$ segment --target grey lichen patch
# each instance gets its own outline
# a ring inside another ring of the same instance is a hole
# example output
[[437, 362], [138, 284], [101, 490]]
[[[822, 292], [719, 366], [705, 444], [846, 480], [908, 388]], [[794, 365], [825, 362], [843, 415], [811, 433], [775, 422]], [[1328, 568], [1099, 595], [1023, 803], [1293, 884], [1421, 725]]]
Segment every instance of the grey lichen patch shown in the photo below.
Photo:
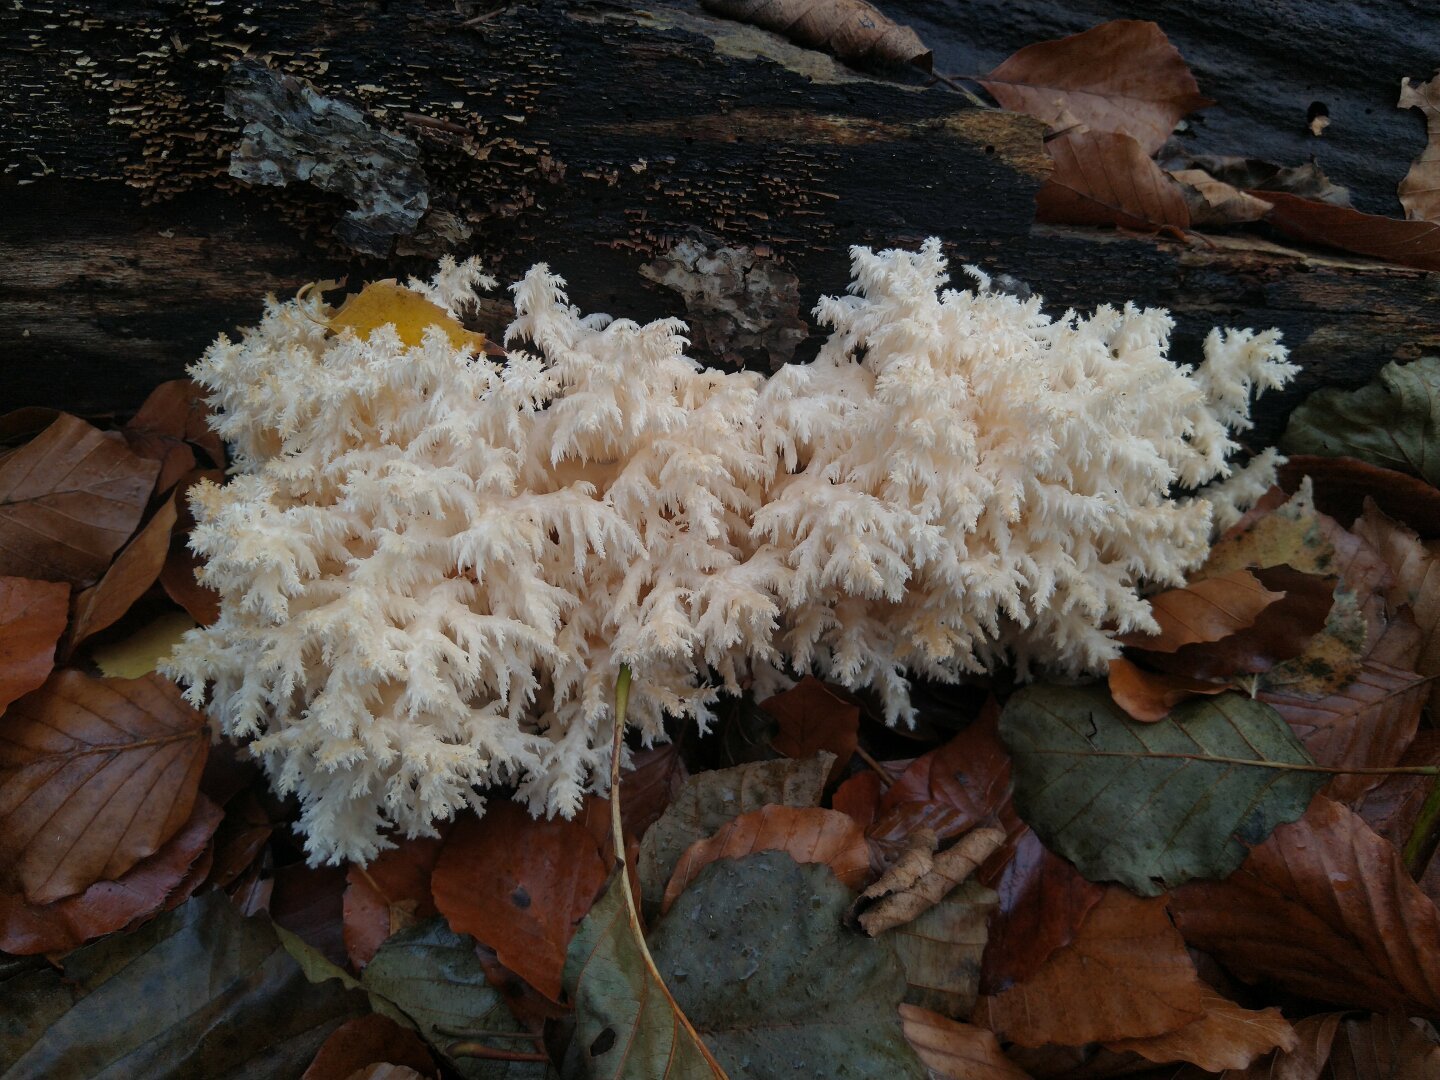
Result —
[[281, 186], [299, 180], [354, 204], [335, 227], [336, 237], [359, 252], [383, 257], [389, 255], [397, 238], [413, 236], [429, 205], [429, 183], [419, 163], [420, 149], [412, 140], [381, 129], [354, 105], [322, 95], [307, 81], [279, 73], [256, 61], [240, 60], [231, 65], [225, 84], [225, 114], [244, 123], [241, 142], [231, 154], [229, 174], [251, 185]]
[[726, 364], [739, 367], [763, 354], [773, 369], [791, 361], [798, 345], [808, 336], [808, 328], [799, 313], [800, 295], [798, 279], [778, 262], [754, 248], [722, 245], [718, 239], [703, 233], [684, 238], [639, 271], [645, 278], [681, 294], [695, 345]]

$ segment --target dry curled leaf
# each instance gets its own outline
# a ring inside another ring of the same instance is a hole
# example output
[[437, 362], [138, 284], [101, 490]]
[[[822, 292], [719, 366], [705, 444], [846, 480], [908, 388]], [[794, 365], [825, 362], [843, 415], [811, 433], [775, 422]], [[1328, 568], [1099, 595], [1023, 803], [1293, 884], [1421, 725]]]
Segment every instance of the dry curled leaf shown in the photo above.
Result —
[[1036, 212], [1038, 221], [1060, 224], [1113, 225], [1149, 233], [1163, 228], [1182, 230], [1190, 226], [1190, 216], [1180, 186], [1152, 160], [1133, 137], [1119, 132], [1076, 129], [1051, 140], [1045, 145], [1056, 167], [1036, 196]]
[[[349, 1020], [335, 1029], [320, 1048], [300, 1080], [349, 1080], [357, 1074], [383, 1062], [392, 1068], [403, 1067], [403, 1076], [439, 1076], [439, 1070], [424, 1043], [417, 1033], [377, 1013]], [[366, 1080], [379, 1080], [379, 1076], [371, 1072]]]
[[1249, 981], [1268, 979], [1291, 991], [1320, 1000], [1384, 1011], [1398, 1009], [1429, 1017], [1440, 1016], [1440, 914], [1407, 873], [1398, 851], [1370, 829], [1361, 816], [1333, 801], [1320, 796], [1301, 820], [1281, 827], [1251, 852], [1242, 867], [1223, 882], [1189, 882], [1171, 895], [1178, 926], [1189, 943], [1212, 954], [1236, 975]]
[[1268, 199], [1268, 192], [1282, 192], [1339, 206], [1348, 206], [1351, 200], [1348, 189], [1332, 183], [1317, 163], [1311, 162], [1296, 166], [1284, 166], [1260, 159], [1229, 156], [1184, 154], [1181, 161], [1186, 167], [1199, 170], [1218, 181], [1243, 192], [1250, 192], [1262, 200]]
[[1351, 208], [1331, 205], [1277, 192], [1256, 192], [1273, 205], [1265, 221], [1285, 237], [1306, 243], [1338, 249], [1424, 270], [1440, 270], [1440, 223], [1420, 220], [1402, 220], [1364, 213]]
[[[972, 830], [951, 847], [930, 857], [928, 867], [923, 865], [923, 859], [902, 860], [862, 893], [857, 903], [857, 920], [866, 933], [873, 936], [911, 921], [930, 909], [961, 884], [1005, 842], [1006, 834], [1002, 829], [982, 827]], [[911, 849], [914, 855], [920, 856], [920, 849]]]
[[1055, 953], [1032, 978], [1000, 994], [981, 998], [973, 1018], [1005, 1038], [1028, 1047], [1048, 1043], [1068, 1045], [1161, 1035], [1203, 1018], [1205, 989], [1179, 935], [1167, 916], [1165, 898], [1141, 899], [1120, 886], [1109, 886], [1069, 944]]
[[4, 716], [0, 750], [0, 873], [21, 887], [31, 903], [49, 903], [84, 890], [97, 881], [117, 879], [175, 835], [191, 815], [209, 744], [203, 717], [185, 702], [175, 684], [155, 674], [134, 680], [96, 679], [69, 669], [56, 674], [39, 689], [12, 704]]
[[1200, 169], [1179, 170], [1169, 170], [1169, 174], [1180, 186], [1193, 225], [1200, 228], [1213, 228], [1262, 220], [1272, 205], [1256, 196], [1217, 179]]
[[150, 520], [123, 549], [98, 583], [80, 593], [75, 600], [75, 609], [66, 648], [67, 652], [84, 639], [108, 627], [120, 619], [157, 579], [169, 553], [172, 533], [177, 519], [175, 500], [173, 495], [163, 503]]
[[1154, 1063], [1190, 1062], [1209, 1072], [1246, 1068], [1258, 1058], [1278, 1049], [1287, 1052], [1298, 1046], [1298, 1039], [1291, 1025], [1276, 1007], [1255, 1011], [1245, 1009], [1207, 987], [1202, 990], [1203, 1017], [1176, 1030], [1148, 1038], [1112, 1041], [1106, 1045], [1113, 1051], [1135, 1053]]
[[738, 858], [760, 851], [776, 850], [785, 852], [798, 863], [824, 863], [848, 889], [858, 889], [869, 875], [869, 855], [863, 832], [849, 816], [832, 809], [771, 805], [738, 816], [711, 836], [694, 842], [680, 858], [665, 891], [661, 911], [666, 911], [703, 868], [718, 860]]
[[1440, 72], [1428, 82], [1412, 86], [1408, 77], [1402, 79], [1402, 86], [1397, 108], [1419, 108], [1425, 116], [1427, 128], [1427, 145], [1413, 163], [1398, 189], [1399, 198], [1407, 213], [1407, 218], [1435, 222], [1440, 221]]
[[1065, 38], [1033, 44], [1015, 53], [980, 81], [1004, 108], [1032, 115], [1053, 127], [1064, 113], [1095, 131], [1130, 135], [1139, 146], [1140, 156], [1146, 160], [1162, 146], [1181, 117], [1209, 104], [1177, 50], [1153, 21], [1115, 20]]
[[1284, 592], [1270, 591], [1249, 569], [1238, 569], [1156, 594], [1149, 599], [1152, 614], [1159, 624], [1159, 632], [1153, 635], [1135, 632], [1120, 638], [1121, 643], [1151, 652], [1173, 652], [1186, 645], [1219, 640], [1254, 624], [1266, 608], [1283, 598]]
[[1108, 670], [1108, 685], [1113, 701], [1130, 716], [1138, 721], [1151, 723], [1163, 720], [1181, 702], [1198, 695], [1217, 695], [1230, 688], [1228, 683], [1194, 679], [1184, 675], [1150, 671], [1122, 657], [1110, 660]]
[[103, 433], [74, 416], [62, 414], [38, 436], [0, 461], [0, 573], [85, 586], [98, 578], [139, 523], [160, 466], [131, 452], [120, 435]]
[[0, 577], [0, 713], [16, 699], [42, 685], [53, 669], [56, 643], [67, 625], [69, 586], [62, 582], [46, 582], [23, 578]]
[[911, 1004], [902, 1004], [899, 1008], [906, 1038], [926, 1066], [938, 1080], [1028, 1080], [1029, 1076], [1005, 1056], [994, 1033], [985, 1028], [957, 1021]]
[[703, 7], [714, 14], [755, 25], [779, 34], [798, 44], [827, 51], [845, 62], [858, 65], [878, 62], [914, 66], [929, 72], [932, 61], [932, 52], [910, 27], [896, 23], [864, 0], [703, 0]]

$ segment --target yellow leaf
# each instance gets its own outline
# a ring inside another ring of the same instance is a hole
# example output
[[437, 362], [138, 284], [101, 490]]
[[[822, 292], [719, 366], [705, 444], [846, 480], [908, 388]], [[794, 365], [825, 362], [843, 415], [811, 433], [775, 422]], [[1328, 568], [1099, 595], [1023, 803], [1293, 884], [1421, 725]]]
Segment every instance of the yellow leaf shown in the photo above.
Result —
[[483, 350], [485, 340], [484, 335], [469, 331], [442, 308], [418, 293], [401, 286], [392, 278], [368, 284], [358, 293], [348, 298], [329, 320], [330, 329], [338, 333], [349, 327], [359, 338], [367, 340], [375, 329], [385, 325], [393, 325], [402, 343], [409, 348], [421, 344], [425, 330], [433, 325], [441, 329], [455, 348], [472, 347], [477, 353]]
[[159, 661], [168, 656], [185, 632], [195, 627], [197, 623], [184, 612], [171, 612], [156, 618], [126, 638], [95, 647], [90, 655], [104, 676], [116, 678], [140, 678], [154, 670]]

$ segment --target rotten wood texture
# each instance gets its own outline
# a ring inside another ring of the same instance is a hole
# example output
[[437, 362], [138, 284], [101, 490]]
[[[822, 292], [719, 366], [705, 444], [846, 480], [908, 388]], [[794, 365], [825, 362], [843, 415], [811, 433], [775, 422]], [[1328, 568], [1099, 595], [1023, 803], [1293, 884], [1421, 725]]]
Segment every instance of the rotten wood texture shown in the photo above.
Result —
[[[333, 0], [280, 0], [250, 7], [218, 0], [114, 0], [104, 5], [18, 0], [0, 21], [0, 351], [5, 370], [0, 408], [39, 403], [90, 412], [133, 410], [153, 383], [176, 375], [218, 333], [255, 321], [263, 293], [288, 294], [309, 280], [348, 275], [351, 281], [421, 272], [441, 253], [479, 254], [503, 282], [542, 258], [569, 279], [572, 299], [584, 308], [643, 318], [685, 313], [697, 327], [697, 355], [766, 367], [816, 347], [802, 319], [817, 295], [845, 287], [850, 244], [899, 245], [940, 234], [955, 263], [971, 262], [1042, 294], [1057, 311], [1128, 299], [1171, 308], [1177, 320], [1176, 359], [1193, 360], [1210, 325], [1280, 326], [1306, 373], [1295, 393], [1266, 401], [1259, 438], [1268, 436], [1299, 393], [1322, 384], [1356, 385], [1388, 361], [1440, 350], [1439, 276], [1236, 237], [1189, 245], [1098, 230], [1035, 228], [1032, 201], [1048, 167], [1033, 121], [979, 108], [914, 74], [866, 76], [768, 33], [703, 15], [697, 2], [544, 2], [499, 6], [451, 0], [346, 4]], [[505, 322], [501, 296], [481, 328], [493, 333]], [[930, 17], [962, 17], [957, 3], [930, 6]], [[1402, 176], [1410, 147], [1388, 150]]]

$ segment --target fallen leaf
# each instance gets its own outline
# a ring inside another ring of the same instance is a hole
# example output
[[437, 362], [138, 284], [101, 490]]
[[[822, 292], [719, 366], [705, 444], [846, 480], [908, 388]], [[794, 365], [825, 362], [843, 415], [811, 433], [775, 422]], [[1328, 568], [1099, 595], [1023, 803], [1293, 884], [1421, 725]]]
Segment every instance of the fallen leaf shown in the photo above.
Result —
[[1440, 72], [1428, 82], [1412, 86], [1408, 77], [1403, 79], [1397, 108], [1419, 108], [1425, 116], [1427, 128], [1427, 145], [1413, 163], [1398, 189], [1398, 196], [1409, 218], [1433, 222], [1440, 221]]
[[[1353, 527], [1355, 534], [1369, 543], [1392, 570], [1394, 579], [1388, 597], [1392, 604], [1408, 606], [1419, 632], [1420, 642], [1418, 654], [1414, 662], [1416, 672], [1425, 677], [1440, 676], [1440, 546], [1435, 541], [1424, 545], [1413, 530], [1391, 519], [1375, 506], [1369, 504]], [[1432, 717], [1440, 717], [1440, 685], [1432, 683], [1427, 695]]]
[[268, 912], [277, 926], [295, 935], [335, 966], [343, 967], [347, 959], [343, 936], [343, 900], [346, 870], [339, 866], [311, 866], [299, 861], [282, 866], [275, 871]]
[[832, 764], [831, 754], [824, 753], [803, 762], [787, 759], [755, 763], [699, 773], [689, 778], [673, 801], [643, 837], [636, 869], [648, 910], [658, 913], [660, 900], [682, 854], [694, 842], [709, 836], [738, 814], [749, 812], [770, 804], [793, 806], [817, 806]]
[[243, 918], [221, 892], [209, 892], [146, 924], [134, 933], [108, 937], [66, 955], [63, 972], [49, 966], [8, 979], [0, 999], [0, 1057], [13, 1077], [91, 1077], [103, 1071], [118, 1077], [297, 1076], [303, 1071], [330, 1032], [345, 1020], [369, 1011], [365, 998], [332, 979], [313, 985], [281, 944], [269, 920]]
[[977, 999], [982, 957], [987, 941], [987, 920], [999, 901], [995, 892], [973, 880], [968, 880], [920, 915], [885, 932], [905, 968], [907, 986], [905, 1001], [952, 1016], [969, 1016]]
[[63, 413], [46, 430], [0, 462], [0, 574], [86, 585], [97, 579], [140, 522], [160, 465], [130, 453], [119, 434], [107, 435], [75, 417]]
[[455, 349], [469, 348], [477, 354], [484, 351], [485, 335], [468, 331], [444, 309], [420, 293], [401, 285], [392, 278], [368, 283], [360, 292], [349, 296], [328, 320], [328, 327], [337, 334], [349, 329], [362, 340], [368, 340], [375, 331], [386, 326], [392, 327], [403, 345], [411, 348], [421, 346], [426, 330], [437, 328]]
[[1199, 979], [1179, 934], [1167, 917], [1165, 899], [1139, 899], [1120, 887], [1110, 887], [1092, 910], [1071, 943], [1051, 956], [1044, 966], [1027, 981], [997, 995], [981, 998], [973, 1018], [1005, 1039], [1027, 1046], [1055, 1043], [1072, 1045], [1161, 1035], [1203, 1018], [1205, 986]]
[[1440, 1080], [1440, 1045], [1401, 1012], [1359, 1018], [1346, 1017], [1341, 1022], [1334, 1041], [1329, 1062], [1329, 1070], [1335, 1080], [1380, 1080], [1387, 1077], [1396, 1080]]
[[1036, 196], [1036, 220], [1055, 224], [1113, 225], [1134, 230], [1151, 231], [1163, 228], [1184, 230], [1192, 223], [1181, 187], [1158, 167], [1136, 140], [1127, 134], [1109, 131], [1074, 129], [1047, 142], [1046, 148], [1056, 166]]
[[31, 903], [48, 903], [82, 891], [99, 880], [116, 880], [174, 836], [191, 815], [208, 747], [204, 718], [185, 702], [175, 684], [154, 674], [138, 680], [95, 679], [70, 669], [55, 674], [38, 690], [13, 703], [4, 715], [0, 750], [0, 864], [7, 879], [18, 883]]
[[979, 880], [996, 890], [999, 906], [989, 925], [987, 946], [982, 958], [980, 991], [993, 995], [1031, 977], [1059, 949], [1067, 945], [1104, 894], [1104, 887], [1086, 880], [1072, 864], [1051, 852], [1028, 826], [1010, 840], [1013, 852], [997, 870], [993, 862], [980, 869]]
[[1404, 522], [1425, 539], [1440, 538], [1440, 489], [1414, 476], [1352, 457], [1334, 457], [1292, 453], [1279, 471], [1280, 482], [1286, 491], [1294, 492], [1306, 475], [1312, 479], [1316, 509], [1348, 526], [1361, 515], [1365, 499], [1370, 498], [1388, 515]]
[[124, 427], [124, 435], [132, 450], [141, 456], [160, 461], [162, 466], [156, 487], [159, 492], [167, 491], [196, 465], [191, 445], [200, 447], [210, 460], [211, 467], [222, 468], [226, 463], [223, 439], [210, 428], [210, 411], [201, 387], [188, 378], [159, 383], [151, 392], [141, 407]]
[[1223, 882], [1192, 882], [1172, 893], [1172, 909], [1187, 943], [1211, 953], [1236, 975], [1248, 981], [1267, 979], [1292, 992], [1323, 1001], [1384, 1011], [1395, 1009], [1432, 1017], [1440, 1014], [1440, 914], [1410, 878], [1396, 849], [1369, 829], [1360, 815], [1324, 797], [1317, 799], [1303, 819], [1279, 828], [1249, 854], [1242, 867]]
[[1184, 163], [1193, 168], [1201, 170], [1216, 180], [1243, 192], [1251, 192], [1262, 200], [1268, 200], [1268, 192], [1281, 192], [1338, 206], [1350, 206], [1349, 190], [1332, 183], [1319, 166], [1312, 161], [1296, 166], [1283, 166], [1260, 159], [1235, 156], [1195, 155], [1185, 154]]
[[[1396, 774], [1384, 778], [1382, 783], [1371, 789], [1355, 808], [1375, 832], [1402, 850], [1413, 829], [1425, 800], [1434, 785], [1433, 776]], [[1440, 731], [1422, 727], [1397, 764], [1402, 765], [1440, 766]]]
[[172, 531], [178, 517], [173, 494], [156, 512], [151, 519], [123, 549], [98, 583], [76, 595], [67, 649], [117, 622], [157, 579], [169, 552]]
[[1296, 1021], [1293, 1027], [1297, 1045], [1291, 1050], [1278, 1050], [1258, 1060], [1245, 1070], [1231, 1070], [1223, 1074], [1222, 1080], [1319, 1080], [1330, 1055], [1336, 1032], [1344, 1013], [1333, 1012], [1313, 1015]]
[[778, 732], [771, 743], [774, 750], [786, 757], [796, 759], [810, 758], [823, 750], [836, 756], [828, 781], [835, 782], [857, 749], [860, 711], [858, 706], [848, 703], [827, 688], [824, 681], [806, 675], [795, 687], [761, 702], [761, 708], [778, 720]]
[[1186, 204], [1191, 224], [1200, 228], [1212, 228], [1261, 221], [1273, 205], [1256, 196], [1217, 179], [1200, 169], [1169, 170], [1169, 175], [1178, 183]]
[[1427, 356], [1406, 364], [1388, 363], [1375, 381], [1355, 391], [1327, 387], [1312, 394], [1291, 415], [1280, 446], [1288, 452], [1358, 458], [1386, 468], [1407, 472], [1440, 487], [1440, 374], [1440, 357]]
[[162, 661], [169, 657], [182, 637], [197, 624], [186, 613], [173, 611], [165, 613], [142, 625], [127, 637], [96, 644], [85, 650], [103, 675], [113, 678], [139, 679], [153, 672]]
[[[1258, 698], [1277, 710], [1295, 732], [1317, 764], [1353, 768], [1389, 767], [1396, 764], [1414, 737], [1422, 708], [1432, 689], [1422, 676], [1373, 659], [1366, 659], [1357, 678], [1338, 692], [1317, 700], [1263, 691]], [[1323, 790], [1330, 797], [1348, 804], [1382, 782], [1385, 777], [1343, 773], [1332, 778]]]
[[195, 470], [177, 483], [178, 501], [178, 520], [170, 542], [170, 548], [158, 579], [166, 594], [200, 625], [210, 625], [219, 618], [220, 594], [198, 582], [197, 573], [203, 562], [188, 546], [188, 538], [196, 523], [186, 495], [202, 479], [217, 484], [223, 483], [224, 475], [221, 470]]
[[[414, 1022], [425, 1041], [455, 1072], [469, 1080], [496, 1080], [495, 1062], [469, 1057], [454, 1057], [450, 1052], [459, 1038], [451, 1032], [468, 1031], [525, 1035], [496, 990], [488, 984], [472, 938], [452, 932], [439, 917], [397, 933], [382, 944], [360, 978], [365, 989], [381, 996]], [[503, 1075], [508, 1080], [543, 1080], [548, 1074], [543, 1063], [509, 1062]], [[535, 1052], [538, 1037], [532, 1042], [508, 1037], [499, 1045], [507, 1051]]]
[[46, 905], [29, 904], [19, 893], [0, 893], [0, 950], [17, 955], [67, 952], [92, 939], [129, 927], [162, 910], [206, 848], [222, 818], [222, 810], [203, 796], [197, 798], [189, 821], [153, 855], [141, 860], [117, 880], [97, 882], [82, 892]]
[[1231, 688], [1228, 683], [1206, 681], [1170, 673], [1149, 671], [1122, 657], [1109, 661], [1107, 684], [1112, 700], [1129, 716], [1138, 721], [1150, 723], [1162, 720], [1180, 703], [1198, 695], [1211, 696], [1222, 693]]
[[1279, 192], [1255, 193], [1273, 205], [1265, 221], [1283, 236], [1302, 242], [1374, 257], [1388, 262], [1429, 270], [1440, 270], [1440, 224], [1426, 221], [1396, 219], [1360, 212], [1349, 207], [1335, 206]]
[[[724, 1077], [726, 1072], [717, 1066], [668, 988], [647, 964], [625, 898], [617, 864], [605, 890], [582, 921], [572, 941], [564, 969], [564, 989], [575, 1007], [575, 1044], [586, 1075], [659, 1080]], [[698, 956], [688, 958], [698, 969], [695, 978], [713, 977], [713, 970]], [[728, 918], [722, 928], [727, 934], [733, 932]], [[671, 977], [671, 986], [684, 982]]]
[[1114, 20], [1065, 38], [1032, 44], [1015, 53], [980, 81], [1005, 109], [1029, 114], [1052, 126], [1066, 111], [1091, 130], [1127, 134], [1137, 143], [1144, 159], [1157, 152], [1183, 116], [1212, 103], [1203, 96], [1183, 59], [1155, 22]]
[[[259, 858], [274, 831], [275, 824], [254, 790], [249, 790], [226, 804], [226, 816], [215, 836], [215, 859], [210, 883], [218, 888], [227, 888]], [[206, 788], [202, 780], [202, 791]], [[212, 758], [216, 751], [212, 748]]]
[[719, 859], [734, 859], [765, 849], [783, 851], [798, 863], [820, 863], [828, 866], [843, 885], [852, 890], [862, 887], [869, 874], [869, 855], [863, 832], [849, 817], [837, 811], [819, 808], [771, 805], [735, 817], [711, 836], [693, 843], [681, 856], [665, 891], [661, 912], [668, 911], [677, 898], [705, 866]]
[[1150, 652], [1174, 652], [1186, 645], [1220, 640], [1253, 625], [1265, 610], [1286, 594], [1268, 589], [1250, 569], [1239, 569], [1189, 583], [1182, 587], [1161, 592], [1149, 598], [1152, 615], [1159, 624], [1159, 632], [1153, 635], [1137, 632], [1119, 638], [1120, 643]]
[[351, 865], [347, 871], [347, 885], [343, 900], [344, 944], [351, 963], [356, 970], [362, 970], [386, 939], [398, 932], [438, 914], [431, 895], [431, 876], [442, 847], [442, 839], [419, 837], [401, 840], [395, 848], [384, 851], [367, 866]]
[[876, 819], [886, 784], [879, 773], [867, 769], [844, 780], [835, 790], [831, 797], [832, 808], [849, 816], [862, 828], [868, 828]]
[[938, 1080], [1029, 1080], [1029, 1076], [1005, 1056], [994, 1033], [985, 1028], [953, 1020], [932, 1011], [909, 1004], [902, 1004], [899, 1008], [906, 1039]]
[[592, 834], [581, 823], [560, 818], [535, 820], [519, 803], [493, 799], [483, 819], [466, 814], [450, 832], [437, 859], [430, 882], [435, 905], [455, 932], [469, 934], [496, 951], [500, 962], [550, 999], [558, 1001], [567, 949], [579, 923], [605, 885], [608, 870]]
[[[805, 1073], [822, 1076], [925, 1077], [924, 1067], [904, 1040], [897, 1010], [905, 992], [904, 973], [888, 942], [855, 935], [840, 924], [851, 895], [824, 866], [797, 863], [781, 852], [762, 852], [736, 860], [723, 860], [706, 867], [652, 932], [650, 946], [658, 969], [679, 1004], [726, 1070], [738, 1076]], [[659, 1077], [658, 1069], [634, 1075]]]
[[[1224, 877], [1244, 861], [1248, 845], [1259, 843], [1278, 825], [1298, 818], [1327, 777], [1282, 766], [1312, 764], [1302, 745], [1274, 708], [1234, 693], [1181, 703], [1166, 719], [1148, 724], [1132, 720], [1114, 705], [1103, 687], [1064, 687], [1039, 684], [1024, 688], [1010, 698], [1000, 720], [1000, 733], [1014, 760], [1016, 809], [1049, 847], [1073, 862], [1088, 879], [1119, 881], [1142, 896], [1155, 896], [1192, 877]], [[1235, 764], [1239, 760], [1275, 763], [1278, 767]]]
[[67, 623], [70, 587], [64, 582], [46, 582], [14, 577], [0, 577], [0, 713], [16, 699], [42, 686], [54, 666], [56, 644]]
[[970, 831], [953, 846], [930, 857], [919, 875], [901, 861], [862, 893], [855, 908], [859, 925], [872, 936], [911, 921], [930, 909], [961, 884], [1003, 844], [1007, 835], [1002, 829], [980, 827]]
[[1110, 1041], [1106, 1047], [1113, 1051], [1135, 1053], [1154, 1063], [1189, 1062], [1209, 1072], [1247, 1069], [1256, 1059], [1277, 1049], [1288, 1052], [1296, 1047], [1299, 1041], [1291, 1025], [1276, 1007], [1252, 1012], [1206, 987], [1201, 992], [1202, 1018], [1169, 1032], [1148, 1038]]
[[425, 1045], [414, 1032], [379, 1014], [371, 1014], [345, 1022], [333, 1031], [302, 1076], [300, 1080], [348, 1080], [354, 1074], [372, 1065], [381, 1063], [402, 1066], [416, 1075], [434, 1077], [439, 1075], [436, 1065]]
[[720, 16], [752, 24], [779, 34], [797, 44], [830, 52], [843, 61], [860, 66], [876, 62], [915, 66], [929, 72], [933, 55], [911, 27], [896, 23], [864, 0], [701, 0], [704, 9]]

